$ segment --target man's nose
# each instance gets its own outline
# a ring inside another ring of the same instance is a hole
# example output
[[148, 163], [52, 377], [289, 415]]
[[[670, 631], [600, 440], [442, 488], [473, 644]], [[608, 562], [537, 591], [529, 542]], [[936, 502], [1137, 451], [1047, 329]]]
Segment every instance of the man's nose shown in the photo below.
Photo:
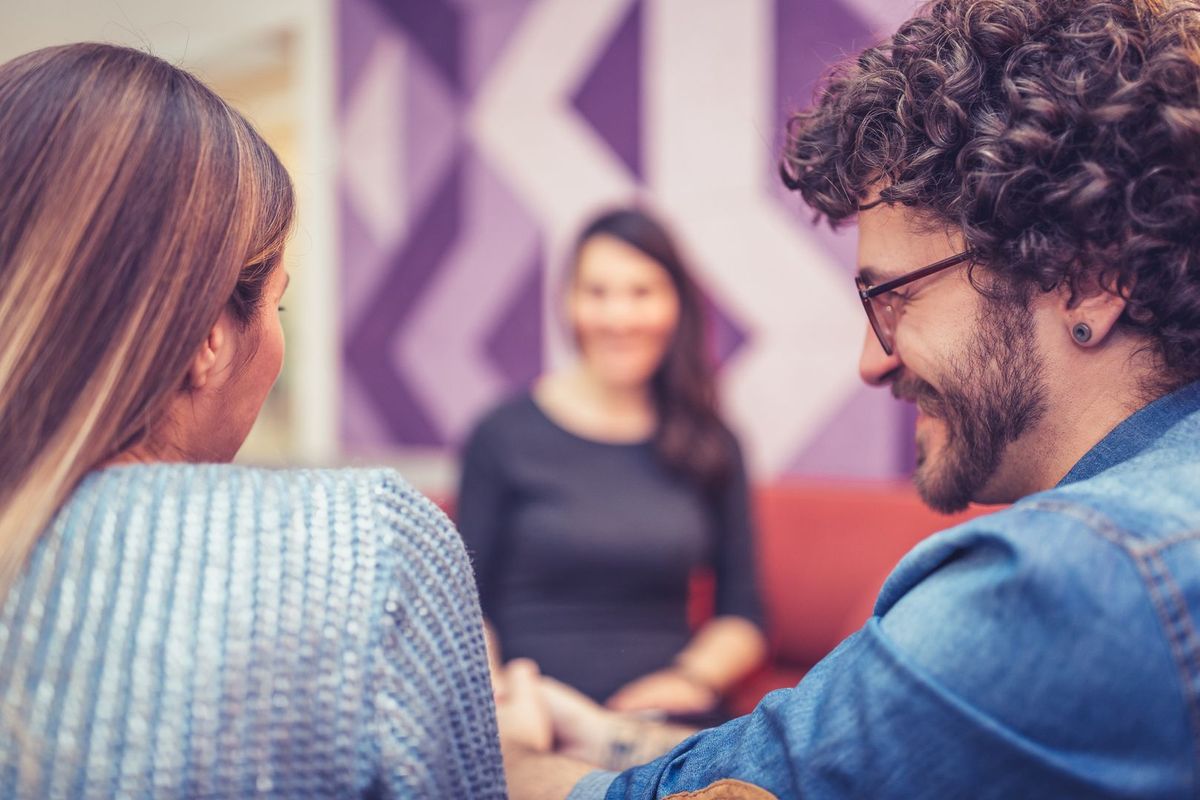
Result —
[[888, 382], [889, 377], [901, 366], [902, 362], [894, 349], [892, 355], [887, 355], [869, 323], [865, 327], [865, 336], [859, 362], [859, 371], [861, 379], [867, 384], [873, 386], [881, 386]]

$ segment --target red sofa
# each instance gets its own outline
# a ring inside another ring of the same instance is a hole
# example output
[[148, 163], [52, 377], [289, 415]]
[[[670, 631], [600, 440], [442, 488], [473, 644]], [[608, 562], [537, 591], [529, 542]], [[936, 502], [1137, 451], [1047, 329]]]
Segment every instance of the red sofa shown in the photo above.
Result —
[[[754, 496], [762, 590], [767, 612], [772, 655], [767, 665], [731, 693], [730, 711], [745, 714], [770, 690], [797, 684], [807, 670], [870, 617], [876, 595], [894, 566], [916, 543], [932, 533], [992, 510], [982, 508], [951, 516], [939, 515], [923, 505], [910, 485], [832, 481], [793, 480], [756, 487]], [[692, 621], [700, 621], [711, 606], [711, 583], [702, 578], [696, 582], [692, 610]]]

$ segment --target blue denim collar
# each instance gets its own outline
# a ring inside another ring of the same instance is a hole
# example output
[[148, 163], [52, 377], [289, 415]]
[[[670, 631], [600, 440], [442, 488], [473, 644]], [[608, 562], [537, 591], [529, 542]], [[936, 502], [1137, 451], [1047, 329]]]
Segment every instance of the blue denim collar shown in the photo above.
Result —
[[1057, 485], [1062, 486], [1092, 477], [1139, 454], [1158, 440], [1165, 432], [1188, 416], [1200, 410], [1200, 380], [1153, 401], [1124, 420], [1082, 457]]

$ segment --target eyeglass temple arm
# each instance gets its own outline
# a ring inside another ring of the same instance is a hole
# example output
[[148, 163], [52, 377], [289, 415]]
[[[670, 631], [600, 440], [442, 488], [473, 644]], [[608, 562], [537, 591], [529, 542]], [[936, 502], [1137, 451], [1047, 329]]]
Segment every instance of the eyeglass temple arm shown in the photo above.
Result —
[[957, 254], [933, 263], [914, 272], [906, 274], [878, 285], [859, 291], [863, 299], [868, 299], [890, 291], [894, 289], [965, 261], [971, 257], [971, 251], [964, 251]]

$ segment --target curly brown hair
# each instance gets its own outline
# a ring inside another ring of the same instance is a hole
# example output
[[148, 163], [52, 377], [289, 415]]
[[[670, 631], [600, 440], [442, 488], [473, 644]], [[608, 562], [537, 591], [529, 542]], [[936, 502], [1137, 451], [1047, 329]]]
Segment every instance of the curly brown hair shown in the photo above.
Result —
[[812, 108], [791, 117], [782, 167], [783, 180], [834, 226], [855, 216], [872, 187], [881, 187], [880, 200], [910, 206], [931, 223], [959, 229], [978, 264], [1020, 293], [1067, 285], [1073, 292], [1099, 285], [1120, 292], [1129, 301], [1120, 323], [1146, 337], [1162, 356], [1169, 386], [1200, 379], [1200, 4], [1185, 0], [933, 0], [887, 40], [831, 73]]

